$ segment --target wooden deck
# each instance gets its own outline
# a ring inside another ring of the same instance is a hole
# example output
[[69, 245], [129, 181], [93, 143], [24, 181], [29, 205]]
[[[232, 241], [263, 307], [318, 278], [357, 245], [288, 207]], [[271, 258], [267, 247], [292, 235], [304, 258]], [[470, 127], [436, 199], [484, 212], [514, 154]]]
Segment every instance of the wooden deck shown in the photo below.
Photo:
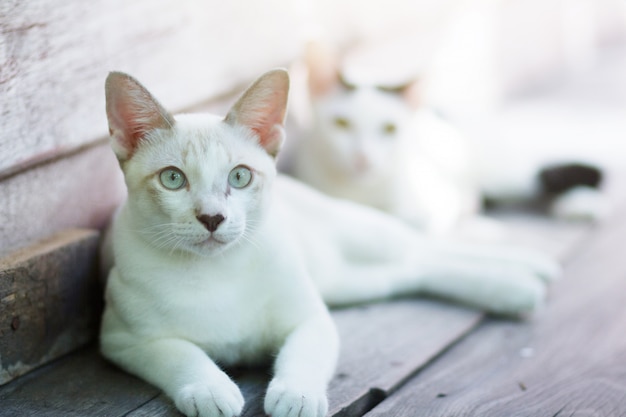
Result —
[[[626, 211], [620, 210], [608, 222], [596, 227], [565, 224], [534, 216], [504, 216], [511, 239], [542, 248], [561, 258], [565, 266], [565, 276], [551, 288], [549, 304], [534, 316], [521, 321], [490, 318], [476, 311], [428, 299], [406, 299], [340, 310], [332, 312], [341, 332], [342, 348], [339, 366], [329, 390], [330, 416], [602, 416], [613, 417], [626, 416], [626, 260], [622, 246], [626, 241]], [[65, 357], [0, 387], [0, 416], [179, 416], [171, 402], [155, 388], [117, 369], [103, 360], [92, 346]], [[231, 373], [239, 383], [247, 400], [244, 416], [262, 416], [262, 397], [270, 374], [268, 369], [232, 369]]]

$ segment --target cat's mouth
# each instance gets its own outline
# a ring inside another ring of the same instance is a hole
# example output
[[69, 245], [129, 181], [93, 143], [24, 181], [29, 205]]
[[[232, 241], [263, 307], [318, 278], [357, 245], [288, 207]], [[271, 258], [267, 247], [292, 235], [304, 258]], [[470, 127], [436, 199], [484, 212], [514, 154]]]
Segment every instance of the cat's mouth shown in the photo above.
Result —
[[226, 245], [228, 242], [222, 240], [217, 237], [212, 233], [209, 237], [195, 244], [194, 246], [206, 247]]

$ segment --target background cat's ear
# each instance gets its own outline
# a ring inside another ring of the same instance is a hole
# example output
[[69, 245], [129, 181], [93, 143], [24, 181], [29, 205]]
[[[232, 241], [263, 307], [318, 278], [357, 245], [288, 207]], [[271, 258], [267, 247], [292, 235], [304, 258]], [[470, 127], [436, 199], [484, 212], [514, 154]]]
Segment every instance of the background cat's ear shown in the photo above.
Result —
[[243, 94], [230, 110], [225, 119], [226, 123], [233, 125], [242, 125], [252, 130], [258, 137], [260, 145], [272, 156], [276, 157], [285, 139], [284, 123], [286, 114], [289, 86], [289, 77], [287, 71], [283, 69], [275, 69], [264, 74], [255, 81]]
[[108, 76], [105, 83], [106, 109], [113, 150], [120, 161], [128, 160], [133, 154], [142, 138], [150, 131], [156, 129], [169, 129], [175, 124], [174, 119], [142, 85], [132, 77], [120, 72], [111, 72]]
[[307, 44], [305, 55], [305, 59], [308, 72], [308, 82], [309, 92], [312, 97], [318, 97], [326, 94], [340, 84], [346, 85], [340, 74], [340, 70], [339, 59], [336, 52], [328, 45], [320, 41], [312, 41]]

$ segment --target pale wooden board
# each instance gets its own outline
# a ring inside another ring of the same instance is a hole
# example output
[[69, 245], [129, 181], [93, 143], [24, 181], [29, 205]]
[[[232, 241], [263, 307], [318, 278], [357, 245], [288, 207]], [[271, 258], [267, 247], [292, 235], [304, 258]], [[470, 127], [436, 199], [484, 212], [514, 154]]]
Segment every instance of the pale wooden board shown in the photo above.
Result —
[[22, 174], [0, 181], [0, 256], [16, 249], [28, 246], [36, 241], [68, 228], [101, 228], [107, 223], [112, 212], [125, 195], [125, 187], [118, 164], [108, 144], [104, 143], [71, 156], [30, 170]]
[[330, 415], [358, 415], [394, 390], [414, 373], [442, 351], [473, 329], [481, 320], [482, 314], [476, 311], [428, 300], [415, 300], [407, 299], [343, 310], [335, 311], [333, 315], [339, 329], [342, 343], [341, 355], [336, 375], [329, 388]]
[[95, 271], [99, 233], [93, 230], [69, 230], [0, 259], [0, 385], [41, 365], [57, 358], [93, 340], [96, 334], [100, 314], [101, 294]]
[[367, 417], [428, 415], [483, 416], [587, 415], [606, 416], [626, 416], [626, 278], [626, 261], [621, 250], [626, 234], [626, 210], [596, 231], [567, 263], [564, 278], [553, 287], [548, 307], [529, 322], [515, 323], [492, 320], [486, 323], [423, 371], [393, 396], [368, 413]]
[[229, 92], [275, 66], [286, 65], [299, 53], [305, 27], [300, 20], [306, 17], [295, 2], [287, 0], [274, 0], [270, 2], [223, 2], [200, 0], [96, 0], [87, 2], [76, 0], [60, 2], [52, 0], [3, 0], [0, 5], [0, 127], [3, 133], [0, 137], [0, 177], [106, 136], [107, 126], [104, 111], [104, 80], [110, 70], [121, 70], [133, 74], [153, 92], [168, 109], [179, 110]]

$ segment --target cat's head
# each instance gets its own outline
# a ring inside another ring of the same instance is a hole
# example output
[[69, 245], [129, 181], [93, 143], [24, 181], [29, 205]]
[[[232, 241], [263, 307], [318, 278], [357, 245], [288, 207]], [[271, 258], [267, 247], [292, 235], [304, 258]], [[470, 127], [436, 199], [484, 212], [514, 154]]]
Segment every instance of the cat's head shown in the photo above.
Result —
[[112, 146], [123, 170], [128, 190], [128, 209], [135, 230], [151, 245], [172, 253], [191, 253], [203, 256], [211, 256], [250, 239], [263, 220], [268, 204], [273, 180], [276, 174], [275, 159], [284, 140], [284, 123], [289, 85], [289, 78], [285, 70], [273, 70], [263, 75], [252, 84], [233, 106], [224, 118], [208, 114], [188, 114], [171, 116], [145, 88], [129, 75], [116, 72], [109, 74], [106, 83], [106, 106]]
[[363, 178], [380, 176], [389, 173], [389, 163], [395, 159], [392, 155], [401, 148], [398, 143], [411, 138], [416, 104], [417, 81], [412, 80], [397, 86], [382, 86], [374, 84], [356, 83], [348, 83], [341, 75], [336, 60], [327, 53], [316, 48], [313, 51], [309, 50], [307, 56], [309, 87], [313, 116], [313, 125], [314, 133], [311, 137], [323, 148], [327, 156], [326, 162], [338, 174]]

